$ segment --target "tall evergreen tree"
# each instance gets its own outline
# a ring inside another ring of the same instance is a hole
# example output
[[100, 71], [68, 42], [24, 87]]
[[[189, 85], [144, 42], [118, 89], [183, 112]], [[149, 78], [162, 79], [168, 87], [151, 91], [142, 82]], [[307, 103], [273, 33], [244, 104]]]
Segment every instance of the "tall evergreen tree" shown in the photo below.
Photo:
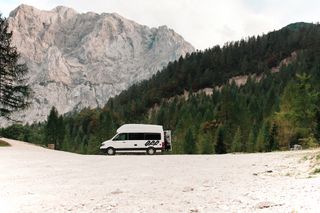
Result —
[[222, 126], [218, 126], [220, 127], [218, 128], [216, 134], [216, 138], [215, 153], [218, 154], [223, 154], [227, 153], [226, 147], [224, 139], [224, 128]]
[[273, 124], [271, 128], [271, 129], [268, 140], [268, 151], [273, 151], [278, 149], [279, 147], [279, 145], [277, 139], [278, 130], [277, 129], [277, 125], [275, 124]]
[[242, 150], [241, 134], [241, 132], [240, 128], [238, 128], [234, 136], [231, 147], [231, 151], [234, 152], [241, 152]]
[[248, 142], [246, 144], [246, 152], [252, 153], [253, 151], [254, 153], [255, 147], [255, 136], [253, 131], [251, 128], [251, 130], [248, 137]]
[[15, 47], [12, 46], [12, 32], [8, 32], [8, 22], [6, 18], [2, 18], [0, 13], [0, 117], [4, 117], [8, 119], [13, 119], [9, 116], [15, 111], [26, 108], [28, 105], [28, 99], [30, 91], [28, 86], [24, 83], [26, 83], [25, 77], [28, 70], [26, 65], [18, 62], [19, 55]]
[[198, 140], [196, 141], [200, 142], [197, 144], [199, 145], [198, 149], [198, 153], [203, 154], [209, 154], [213, 153], [213, 141], [211, 135], [207, 133], [201, 132], [198, 135]]
[[318, 109], [316, 113], [315, 120], [315, 126], [314, 135], [318, 143], [320, 144], [320, 110]]
[[64, 120], [62, 115], [61, 114], [58, 118], [57, 123], [57, 145], [60, 150], [63, 145], [64, 140], [65, 136], [65, 127]]
[[189, 128], [187, 132], [185, 137], [184, 148], [184, 152], [187, 154], [192, 154], [196, 153], [196, 146], [195, 141], [191, 128]]
[[265, 124], [264, 123], [259, 131], [257, 138], [255, 149], [255, 151], [259, 152], [263, 152], [266, 151], [267, 144], [269, 140], [268, 125]]
[[59, 123], [58, 112], [55, 107], [52, 107], [49, 114], [47, 119], [47, 123], [45, 129], [45, 144], [55, 144], [55, 148], [56, 147], [60, 144], [58, 144], [59, 132]]

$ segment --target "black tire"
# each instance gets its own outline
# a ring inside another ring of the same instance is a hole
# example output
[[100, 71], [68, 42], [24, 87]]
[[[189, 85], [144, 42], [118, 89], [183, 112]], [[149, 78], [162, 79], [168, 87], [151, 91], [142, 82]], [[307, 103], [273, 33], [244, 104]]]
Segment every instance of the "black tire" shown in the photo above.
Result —
[[114, 148], [110, 147], [106, 149], [106, 154], [109, 155], [115, 155], [116, 152]]
[[148, 148], [146, 152], [147, 152], [148, 155], [153, 155], [157, 152], [156, 151], [153, 147], [149, 147], [151, 148]]

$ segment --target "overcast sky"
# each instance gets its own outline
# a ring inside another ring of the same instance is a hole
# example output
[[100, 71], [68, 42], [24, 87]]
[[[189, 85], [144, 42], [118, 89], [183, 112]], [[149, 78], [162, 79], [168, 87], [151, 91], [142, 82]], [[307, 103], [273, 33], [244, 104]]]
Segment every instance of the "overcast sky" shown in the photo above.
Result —
[[73, 8], [79, 12], [93, 11], [99, 13], [106, 12], [110, 13], [115, 12], [125, 17], [133, 20], [141, 24], [147, 25], [151, 27], [156, 27], [162, 25], [166, 25], [174, 30], [181, 35], [197, 49], [204, 49], [219, 44], [221, 45], [228, 41], [238, 40], [245, 37], [265, 33], [282, 27], [293, 22], [316, 22], [320, 21], [320, 0], [63, 0], [0, 0], [0, 10], [5, 17], [20, 4], [27, 4], [42, 9], [49, 10], [59, 5], [63, 5]]

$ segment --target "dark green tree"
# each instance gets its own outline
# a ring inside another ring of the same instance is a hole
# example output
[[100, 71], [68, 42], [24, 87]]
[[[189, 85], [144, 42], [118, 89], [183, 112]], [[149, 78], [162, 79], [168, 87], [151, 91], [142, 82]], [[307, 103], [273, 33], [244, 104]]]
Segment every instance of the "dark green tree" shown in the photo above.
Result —
[[47, 121], [45, 129], [45, 143], [46, 145], [51, 144], [55, 144], [55, 147], [58, 147], [59, 143], [59, 117], [58, 112], [55, 107], [52, 107], [49, 114], [47, 118]]
[[268, 126], [267, 124], [263, 124], [259, 131], [257, 138], [257, 140], [255, 146], [255, 151], [260, 152], [264, 152], [268, 146], [269, 138]]
[[268, 150], [266, 151], [273, 151], [279, 149], [279, 145], [277, 140], [277, 136], [278, 132], [277, 125], [275, 124], [273, 124], [271, 128], [270, 133], [268, 139]]
[[218, 128], [216, 134], [216, 138], [215, 153], [218, 154], [223, 154], [227, 153], [226, 147], [224, 139], [224, 128], [222, 126], [218, 126], [220, 127]]
[[192, 132], [191, 128], [189, 128], [185, 136], [184, 147], [184, 152], [187, 154], [192, 154], [196, 153], [196, 148], [195, 139]]
[[253, 131], [251, 128], [251, 130], [248, 137], [248, 142], [246, 144], [246, 149], [245, 151], [250, 153], [254, 152], [255, 148], [255, 136]]
[[65, 136], [65, 127], [64, 120], [62, 115], [61, 114], [58, 118], [57, 123], [57, 145], [60, 150], [63, 145], [64, 140]]
[[234, 136], [231, 146], [231, 152], [241, 152], [242, 150], [241, 132], [240, 128], [238, 128]]
[[315, 126], [314, 135], [318, 143], [320, 143], [320, 110], [318, 109], [316, 113], [315, 120]]
[[201, 132], [198, 135], [198, 143], [199, 141], [198, 153], [203, 154], [212, 154], [214, 150], [213, 149], [213, 140], [211, 136], [212, 135], [207, 133]]
[[13, 119], [9, 117], [15, 111], [26, 108], [28, 105], [28, 99], [30, 92], [29, 88], [26, 84], [25, 77], [28, 71], [26, 64], [18, 63], [19, 55], [16, 49], [12, 44], [12, 32], [8, 32], [8, 22], [6, 18], [2, 18], [0, 13], [0, 116], [9, 119]]

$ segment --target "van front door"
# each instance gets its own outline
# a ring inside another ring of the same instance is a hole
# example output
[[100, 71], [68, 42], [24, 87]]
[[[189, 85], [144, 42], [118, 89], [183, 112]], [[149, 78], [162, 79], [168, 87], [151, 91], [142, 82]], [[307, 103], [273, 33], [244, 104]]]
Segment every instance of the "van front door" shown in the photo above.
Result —
[[117, 135], [112, 141], [113, 141], [113, 145], [115, 149], [123, 149], [127, 148], [128, 144], [127, 145], [128, 141], [128, 134], [126, 133], [121, 133]]

